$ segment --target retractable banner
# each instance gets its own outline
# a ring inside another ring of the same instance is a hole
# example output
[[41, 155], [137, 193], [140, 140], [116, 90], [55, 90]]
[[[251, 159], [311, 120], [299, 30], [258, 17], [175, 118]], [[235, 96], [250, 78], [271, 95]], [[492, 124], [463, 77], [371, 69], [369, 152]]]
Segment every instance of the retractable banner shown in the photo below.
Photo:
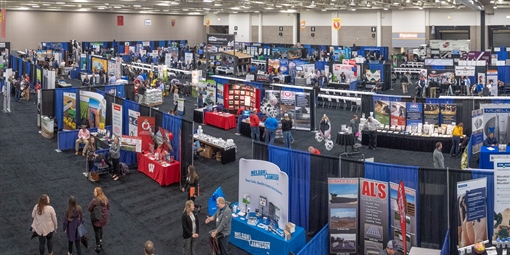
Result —
[[441, 104], [440, 108], [441, 110], [441, 125], [442, 127], [446, 127], [448, 124], [452, 124], [456, 122], [456, 120], [457, 106], [454, 104]]
[[404, 102], [391, 102], [391, 117], [390, 122], [391, 126], [404, 126], [405, 128], [406, 122], [406, 103]]
[[457, 183], [457, 202], [458, 206], [454, 207], [460, 217], [459, 222], [459, 243], [456, 245], [460, 248], [472, 245], [477, 242], [488, 240], [487, 223], [487, 178], [481, 178], [472, 180], [460, 182]]
[[358, 254], [357, 248], [359, 242], [357, 239], [358, 208], [359, 180], [358, 178], [328, 178], [329, 198], [329, 231], [330, 235], [329, 239], [330, 249], [330, 254]]
[[122, 135], [122, 123], [123, 125], [122, 112], [123, 106], [118, 104], [112, 103], [112, 126], [113, 134], [116, 136], [121, 137]]
[[496, 159], [494, 163], [494, 229], [492, 239], [493, 243], [499, 239], [504, 239], [505, 241], [508, 236], [508, 229], [510, 229], [510, 222], [509, 218], [510, 214], [510, 159]]
[[235, 35], [233, 34], [207, 34], [207, 43], [208, 45], [223, 46], [229, 46], [233, 47], [235, 42]]
[[483, 132], [483, 110], [481, 109], [477, 109], [472, 111], [472, 133], [471, 137], [472, 149], [472, 154], [474, 154], [479, 153], [483, 144], [484, 137]]
[[417, 126], [423, 123], [422, 112], [423, 114], [423, 104], [419, 103], [415, 103], [409, 102], [407, 104], [407, 120], [406, 122], [407, 126], [413, 126], [411, 125]]
[[439, 125], [439, 117], [440, 109], [439, 104], [427, 103], [424, 106], [424, 121], [429, 124]]
[[138, 134], [138, 118], [140, 115], [140, 113], [139, 112], [134, 110], [128, 109], [129, 123], [129, 136], [137, 136]]
[[77, 128], [76, 119], [76, 93], [74, 92], [64, 92], [63, 95], [63, 111], [64, 115], [63, 119], [64, 125], [63, 129], [66, 130], [74, 130]]
[[379, 121], [382, 125], [389, 125], [390, 123], [390, 103], [388, 98], [387, 97], [373, 96], [374, 104], [374, 115], [375, 119]]
[[417, 246], [417, 219], [416, 214], [417, 210], [416, 205], [416, 190], [406, 186], [404, 182], [398, 183], [390, 182], [390, 203], [391, 207], [390, 212], [391, 230], [389, 240], [395, 240], [399, 247], [404, 247], [407, 255], [412, 246]]
[[142, 139], [142, 150], [145, 151], [150, 151], [150, 143], [152, 143], [151, 133], [154, 134], [155, 132], [155, 119], [154, 117], [144, 116], [138, 116], [138, 132], [137, 136]]
[[81, 119], [88, 119], [89, 127], [97, 127], [100, 129], [104, 129], [105, 125], [106, 117], [106, 101], [103, 95], [95, 92], [85, 91], [80, 91], [80, 108], [81, 114], [80, 112]]
[[388, 182], [382, 182], [374, 180], [360, 178], [360, 225], [361, 223], [360, 230], [361, 234], [360, 238], [363, 242], [363, 254], [379, 254], [380, 251], [384, 249], [384, 245], [388, 240], [388, 218], [389, 187]]

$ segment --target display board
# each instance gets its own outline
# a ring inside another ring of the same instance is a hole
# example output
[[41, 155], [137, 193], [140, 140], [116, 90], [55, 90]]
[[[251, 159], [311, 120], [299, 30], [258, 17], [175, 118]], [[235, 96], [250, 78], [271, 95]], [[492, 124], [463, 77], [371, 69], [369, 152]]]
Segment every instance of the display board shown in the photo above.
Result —
[[98, 57], [92, 57], [92, 72], [94, 73], [98, 73], [102, 70], [106, 73], [108, 73], [108, 64], [106, 59], [96, 58]]
[[123, 111], [123, 105], [112, 103], [112, 122], [111, 120], [112, 126], [112, 131], [113, 135], [120, 137], [122, 136], [122, 132], [123, 118], [122, 119]]
[[254, 212], [257, 210], [269, 219], [277, 221], [278, 227], [285, 230], [285, 225], [288, 221], [289, 195], [289, 182], [287, 174], [281, 171], [277, 165], [267, 161], [247, 159], [239, 159], [239, 194], [238, 192], [239, 210], [246, 212]]
[[483, 130], [483, 110], [481, 109], [477, 109], [472, 111], [472, 131], [471, 138], [472, 154], [474, 154], [479, 153], [483, 144], [484, 139]]
[[407, 118], [406, 125], [408, 126], [415, 125], [413, 126], [418, 126], [418, 124], [422, 124], [423, 122], [422, 113], [423, 115], [423, 104], [421, 103], [416, 103], [408, 102], [406, 103], [407, 109]]
[[228, 94], [228, 101], [226, 104], [229, 110], [237, 110], [242, 107], [251, 110], [256, 107], [256, 96], [258, 92], [257, 88], [251, 86], [240, 84], [234, 85], [229, 85]]
[[363, 254], [379, 254], [380, 251], [383, 250], [388, 240], [388, 212], [389, 190], [388, 183], [379, 181], [360, 178], [360, 195], [359, 199], [360, 207], [360, 240], [362, 240]]
[[310, 106], [309, 93], [299, 92], [285, 91], [281, 91], [280, 97], [281, 101], [280, 106], [280, 112], [283, 114], [288, 113], [290, 117], [293, 122], [293, 126], [295, 129], [306, 130], [310, 130], [311, 121], [310, 116]]
[[76, 130], [77, 128], [76, 112], [77, 106], [77, 96], [75, 92], [63, 92], [63, 124], [64, 122], [63, 130]]
[[424, 119], [425, 123], [436, 125], [439, 125], [439, 117], [440, 109], [439, 104], [431, 103], [427, 103], [425, 104], [424, 105], [424, 109], [423, 114], [424, 112]]
[[106, 117], [106, 101], [103, 95], [95, 92], [86, 91], [80, 90], [80, 111], [81, 111], [80, 115], [82, 120], [88, 120], [89, 128], [97, 127], [100, 129], [104, 129], [105, 125]]
[[407, 110], [405, 102], [391, 102], [391, 117], [390, 122], [391, 126], [398, 126], [405, 127], [406, 125], [406, 114]]
[[379, 121], [382, 125], [389, 125], [390, 123], [390, 101], [382, 98], [378, 99], [374, 99], [374, 115], [375, 119]]
[[130, 109], [128, 109], [129, 123], [128, 127], [129, 133], [128, 135], [131, 136], [137, 136], [138, 134], [138, 117], [140, 116], [140, 112]]
[[460, 218], [459, 219], [459, 241], [456, 247], [460, 248], [472, 245], [479, 242], [488, 240], [487, 217], [487, 182], [486, 178], [481, 178], [460, 182], [457, 183], [457, 205], [455, 209]]
[[417, 246], [417, 218], [416, 211], [417, 213], [416, 202], [416, 190], [408, 187], [402, 182], [398, 183], [390, 182], [390, 211], [391, 233], [389, 237], [390, 240], [395, 240], [400, 247], [405, 247], [408, 253], [412, 246]]
[[496, 240], [508, 237], [508, 230], [510, 227], [510, 221], [509, 217], [510, 207], [510, 159], [496, 159], [494, 163], [494, 229], [492, 239], [493, 244]]
[[359, 178], [328, 178], [329, 202], [329, 236], [330, 254], [357, 254], [358, 250], [357, 249], [359, 242], [357, 238], [358, 236], [358, 202], [359, 182]]
[[494, 133], [494, 136], [500, 144], [506, 144], [510, 142], [510, 108], [508, 108], [508, 104], [480, 104], [480, 108], [483, 112], [483, 141], [487, 136], [492, 129]]
[[[442, 104], [440, 105], [441, 113], [441, 126], [446, 128], [447, 125], [450, 124], [456, 123], [457, 106], [454, 104]], [[433, 123], [428, 123], [431, 124]]]
[[152, 142], [151, 134], [155, 134], [155, 119], [154, 117], [144, 116], [138, 116], [138, 129], [137, 127], [138, 132], [137, 136], [142, 140], [142, 150], [145, 151], [150, 151], [150, 145]]

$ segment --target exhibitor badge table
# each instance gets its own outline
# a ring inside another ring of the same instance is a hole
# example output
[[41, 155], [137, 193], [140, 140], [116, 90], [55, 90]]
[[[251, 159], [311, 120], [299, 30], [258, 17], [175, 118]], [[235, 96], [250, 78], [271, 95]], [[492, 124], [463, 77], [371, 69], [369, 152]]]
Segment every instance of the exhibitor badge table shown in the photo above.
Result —
[[175, 161], [170, 164], [164, 164], [151, 158], [147, 155], [138, 152], [138, 170], [151, 178], [157, 182], [162, 186], [167, 186], [173, 183], [178, 183], [180, 176], [180, 162]]
[[222, 113], [206, 112], [204, 115], [204, 124], [207, 124], [228, 130], [236, 127], [236, 122], [235, 115], [227, 113]]
[[[494, 163], [491, 159], [491, 155], [505, 155], [510, 154], [510, 146], [507, 146], [507, 147], [506, 151], [501, 151], [496, 147], [490, 147], [482, 146], [480, 150], [479, 167], [481, 169], [494, 169]], [[493, 150], [489, 149], [491, 148], [495, 149]]]
[[282, 237], [272, 232], [263, 229], [257, 226], [252, 226], [248, 224], [246, 220], [243, 220], [238, 217], [236, 218], [232, 217], [232, 230], [229, 238], [229, 242], [251, 254], [268, 254], [277, 255], [288, 254], [291, 252], [296, 255], [306, 244], [306, 239], [304, 229], [300, 227], [296, 226], [295, 231], [292, 235], [290, 240], [286, 240]]

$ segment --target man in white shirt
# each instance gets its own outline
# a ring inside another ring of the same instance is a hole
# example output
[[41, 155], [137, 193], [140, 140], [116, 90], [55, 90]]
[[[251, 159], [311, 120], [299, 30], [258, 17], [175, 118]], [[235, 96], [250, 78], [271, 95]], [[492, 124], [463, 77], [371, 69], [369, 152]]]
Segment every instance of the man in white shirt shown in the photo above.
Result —
[[108, 84], [111, 85], [115, 85], [116, 81], [116, 79], [115, 75], [111, 73], [110, 76], [109, 81], [108, 79]]
[[471, 87], [470, 79], [466, 76], [465, 78], [464, 76], [464, 84], [466, 89], [466, 93], [467, 95], [471, 95], [471, 91], [470, 87]]
[[368, 120], [367, 124], [367, 128], [369, 132], [369, 145], [368, 149], [370, 149], [375, 150], [377, 143], [377, 130], [381, 124], [381, 123], [372, 117], [369, 117]]

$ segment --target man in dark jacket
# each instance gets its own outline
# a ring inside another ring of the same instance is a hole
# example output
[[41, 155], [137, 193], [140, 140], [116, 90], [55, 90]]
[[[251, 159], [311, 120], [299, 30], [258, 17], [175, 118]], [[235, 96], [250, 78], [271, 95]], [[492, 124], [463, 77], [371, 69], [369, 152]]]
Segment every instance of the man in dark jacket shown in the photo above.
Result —
[[285, 113], [284, 116], [285, 117], [281, 120], [283, 137], [284, 145], [285, 148], [291, 148], [291, 144], [293, 141], [294, 140], [291, 133], [291, 130], [293, 126], [292, 121], [290, 118], [288, 113]]

